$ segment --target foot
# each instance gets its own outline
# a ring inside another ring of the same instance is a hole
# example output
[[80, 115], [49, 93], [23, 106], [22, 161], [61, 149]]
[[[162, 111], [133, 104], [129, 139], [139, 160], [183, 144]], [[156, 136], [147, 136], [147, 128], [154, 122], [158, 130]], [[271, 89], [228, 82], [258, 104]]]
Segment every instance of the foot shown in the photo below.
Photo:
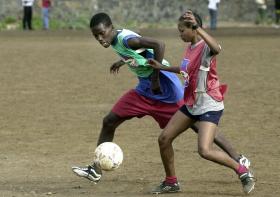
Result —
[[247, 194], [248, 194], [254, 189], [255, 183], [255, 179], [253, 175], [253, 174], [249, 171], [244, 173], [240, 175], [239, 174], [239, 178], [241, 182], [243, 187], [243, 191]]
[[238, 162], [242, 165], [246, 167], [248, 170], [250, 167], [251, 163], [249, 159], [243, 155], [240, 155], [239, 159], [238, 157]]
[[95, 166], [90, 165], [86, 167], [75, 167], [77, 166], [72, 167], [72, 170], [77, 176], [86, 178], [87, 179], [94, 182], [94, 183], [98, 183], [101, 178], [102, 174], [101, 170], [97, 169], [97, 167]]
[[169, 184], [164, 181], [152, 191], [152, 194], [156, 194], [169, 193], [173, 193], [180, 192], [180, 187], [178, 182], [177, 182], [173, 184]]

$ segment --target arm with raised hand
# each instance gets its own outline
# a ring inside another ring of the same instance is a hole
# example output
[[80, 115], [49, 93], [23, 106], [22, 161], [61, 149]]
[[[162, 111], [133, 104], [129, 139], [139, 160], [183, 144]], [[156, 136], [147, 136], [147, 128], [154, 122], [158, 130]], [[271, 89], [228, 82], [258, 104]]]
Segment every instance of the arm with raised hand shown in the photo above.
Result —
[[221, 49], [221, 47], [215, 39], [210, 35], [202, 28], [198, 26], [197, 22], [192, 12], [193, 11], [188, 10], [185, 14], [184, 16], [186, 21], [192, 24], [194, 28], [194, 30], [198, 32], [196, 33], [206, 42], [210, 49], [213, 55], [216, 55], [220, 53]]

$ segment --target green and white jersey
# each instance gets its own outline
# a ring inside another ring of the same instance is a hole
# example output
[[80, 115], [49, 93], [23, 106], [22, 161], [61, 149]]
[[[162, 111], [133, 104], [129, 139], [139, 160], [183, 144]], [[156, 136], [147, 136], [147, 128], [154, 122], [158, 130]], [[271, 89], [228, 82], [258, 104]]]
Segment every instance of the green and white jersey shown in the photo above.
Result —
[[[118, 30], [118, 33], [115, 39], [111, 45], [116, 52], [121, 58], [129, 67], [130, 71], [132, 71], [136, 76], [141, 77], [146, 77], [150, 76], [153, 71], [153, 69], [147, 62], [149, 58], [153, 58], [154, 54], [152, 49], [147, 49], [143, 48], [136, 50], [129, 48], [127, 41], [132, 38], [137, 37], [142, 37], [135, 32], [125, 29], [121, 30]], [[163, 60], [162, 63], [167, 66], [170, 66], [168, 62], [165, 60]]]

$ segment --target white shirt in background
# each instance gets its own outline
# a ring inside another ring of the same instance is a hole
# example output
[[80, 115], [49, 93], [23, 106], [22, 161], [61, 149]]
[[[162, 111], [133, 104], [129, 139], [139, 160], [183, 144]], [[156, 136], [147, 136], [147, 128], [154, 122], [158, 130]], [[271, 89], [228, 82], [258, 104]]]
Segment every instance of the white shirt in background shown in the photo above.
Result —
[[217, 6], [218, 3], [220, 3], [220, 0], [209, 0], [208, 9], [215, 10], [217, 10], [218, 7]]
[[35, 0], [22, 0], [22, 6], [33, 6]]

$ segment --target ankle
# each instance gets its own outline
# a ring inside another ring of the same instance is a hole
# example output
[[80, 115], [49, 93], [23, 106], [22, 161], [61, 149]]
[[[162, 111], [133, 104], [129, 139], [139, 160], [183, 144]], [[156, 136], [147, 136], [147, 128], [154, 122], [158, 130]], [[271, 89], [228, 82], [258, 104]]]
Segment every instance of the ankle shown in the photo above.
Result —
[[172, 185], [176, 183], [177, 183], [177, 177], [175, 176], [169, 176], [165, 178], [165, 182], [168, 184]]
[[236, 173], [239, 175], [243, 174], [249, 171], [248, 170], [248, 169], [244, 166], [240, 164], [239, 165], [237, 170], [236, 168]]

